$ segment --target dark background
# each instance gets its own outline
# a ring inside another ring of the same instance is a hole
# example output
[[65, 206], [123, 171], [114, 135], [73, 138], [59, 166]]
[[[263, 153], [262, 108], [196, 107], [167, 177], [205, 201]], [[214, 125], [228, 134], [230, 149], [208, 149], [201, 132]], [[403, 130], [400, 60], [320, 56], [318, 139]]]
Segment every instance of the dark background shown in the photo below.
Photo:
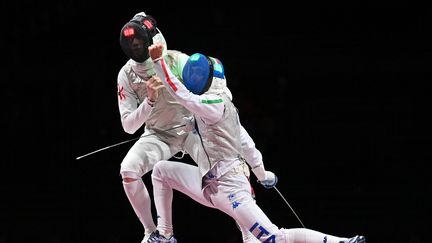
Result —
[[[188, 54], [199, 52], [217, 57], [224, 63], [226, 75], [243, 123], [263, 155], [266, 167], [279, 177], [278, 188], [308, 228], [339, 236], [367, 235], [368, 242], [430, 242], [431, 186], [429, 171], [431, 156], [430, 111], [432, 39], [432, 9], [425, 7], [410, 8], [404, 5], [368, 4], [357, 6], [322, 3], [289, 4], [267, 1], [254, 4], [229, 1], [203, 1], [199, 7], [190, 3], [160, 1], [156, 3], [63, 1], [55, 3], [15, 1], [11, 3], [2, 2], [2, 97], [3, 149], [1, 163], [0, 243], [21, 242], [46, 242], [53, 243], [86, 242], [127, 243], [141, 242], [143, 231], [124, 193], [119, 172], [120, 163], [131, 144], [122, 145], [79, 160], [76, 157], [106, 146], [140, 136], [123, 133], [117, 105], [116, 80], [118, 71], [127, 60], [119, 47], [118, 38], [121, 27], [136, 13], [142, 11], [155, 17], [170, 49], [180, 50]], [[178, 193], [174, 200], [174, 219], [175, 233], [179, 242], [240, 242], [241, 238], [232, 219], [215, 210], [204, 207]], [[274, 223], [283, 228], [302, 227], [276, 191], [262, 189], [252, 176], [258, 203]], [[144, 179], [148, 186], [151, 178], [147, 174]]]

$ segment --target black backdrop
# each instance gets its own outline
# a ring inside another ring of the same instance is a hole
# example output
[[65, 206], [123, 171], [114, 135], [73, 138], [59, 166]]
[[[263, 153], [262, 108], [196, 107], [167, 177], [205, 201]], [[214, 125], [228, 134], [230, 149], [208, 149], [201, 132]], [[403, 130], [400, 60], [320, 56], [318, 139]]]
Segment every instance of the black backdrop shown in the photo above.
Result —
[[[430, 112], [430, 83], [432, 9], [427, 8], [411, 8], [401, 5], [373, 5], [353, 6], [317, 4], [304, 5], [263, 3], [252, 4], [211, 1], [200, 7], [180, 2], [160, 1], [156, 3], [87, 3], [83, 1], [66, 1], [55, 3], [17, 1], [1, 4], [5, 11], [2, 32], [2, 91], [3, 149], [1, 164], [0, 243], [21, 242], [122, 242], [140, 242], [143, 231], [122, 189], [118, 166], [131, 144], [122, 145], [76, 161], [78, 156], [109, 145], [139, 136], [125, 134], [121, 127], [117, 105], [116, 88], [117, 73], [126, 60], [118, 44], [119, 29], [136, 13], [143, 10], [156, 18], [170, 48], [188, 53], [201, 52], [221, 59], [243, 124], [263, 154], [267, 169], [274, 171], [279, 178], [278, 189], [282, 192], [308, 228], [339, 236], [366, 235], [369, 242], [428, 242], [428, 222], [431, 215], [430, 184], [427, 167], [431, 159]], [[240, 235], [232, 219], [219, 212], [202, 206], [178, 193], [174, 200], [174, 225], [179, 242], [240, 242]], [[258, 203], [276, 225], [287, 228], [301, 226], [288, 207], [275, 191], [262, 189], [251, 177]], [[150, 178], [147, 174], [143, 179], [150, 184]]]

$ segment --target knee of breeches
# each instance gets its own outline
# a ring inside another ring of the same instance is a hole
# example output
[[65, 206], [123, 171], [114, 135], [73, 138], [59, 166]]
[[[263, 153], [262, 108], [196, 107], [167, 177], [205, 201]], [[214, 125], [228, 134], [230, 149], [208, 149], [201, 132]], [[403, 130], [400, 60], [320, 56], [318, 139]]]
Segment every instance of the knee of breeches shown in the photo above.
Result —
[[139, 173], [127, 171], [123, 171], [121, 172], [120, 172], [122, 179], [124, 183], [130, 183], [135, 181], [141, 178], [140, 177], [138, 174]]
[[162, 170], [163, 171], [164, 171], [166, 166], [166, 162], [164, 161], [159, 161], [153, 168], [152, 173], [152, 177], [157, 177], [157, 178], [161, 177]]

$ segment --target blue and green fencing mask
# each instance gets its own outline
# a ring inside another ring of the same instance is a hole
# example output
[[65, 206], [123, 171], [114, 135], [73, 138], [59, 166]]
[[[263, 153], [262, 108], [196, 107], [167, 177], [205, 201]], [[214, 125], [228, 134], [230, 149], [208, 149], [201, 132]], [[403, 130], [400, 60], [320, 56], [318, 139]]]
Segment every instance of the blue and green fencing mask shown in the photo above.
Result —
[[222, 63], [218, 59], [204, 55], [199, 53], [195, 53], [189, 57], [185, 65], [182, 73], [182, 77], [185, 85], [188, 90], [197, 95], [200, 95], [208, 91], [211, 86], [214, 77], [224, 79], [224, 69]]

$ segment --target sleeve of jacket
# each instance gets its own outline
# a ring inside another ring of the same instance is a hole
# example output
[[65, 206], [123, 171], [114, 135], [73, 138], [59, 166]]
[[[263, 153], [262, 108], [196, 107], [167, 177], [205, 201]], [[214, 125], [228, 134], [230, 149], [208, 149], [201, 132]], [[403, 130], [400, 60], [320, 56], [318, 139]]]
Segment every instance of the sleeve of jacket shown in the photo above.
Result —
[[[159, 76], [164, 84], [167, 88], [168, 92], [182, 105], [196, 115], [200, 117], [208, 124], [214, 124], [222, 118], [225, 106], [222, 97], [212, 94], [208, 94], [198, 95], [194, 94], [187, 89], [183, 84], [172, 72], [170, 68], [162, 58], [156, 62], [154, 67], [157, 75]], [[219, 102], [209, 102], [209, 101], [217, 100]]]
[[150, 115], [152, 108], [147, 101], [147, 97], [140, 105], [138, 102], [138, 98], [131, 86], [127, 76], [123, 69], [121, 69], [118, 75], [117, 82], [117, 88], [118, 104], [122, 126], [125, 132], [131, 134], [135, 133], [139, 128], [143, 125]]

